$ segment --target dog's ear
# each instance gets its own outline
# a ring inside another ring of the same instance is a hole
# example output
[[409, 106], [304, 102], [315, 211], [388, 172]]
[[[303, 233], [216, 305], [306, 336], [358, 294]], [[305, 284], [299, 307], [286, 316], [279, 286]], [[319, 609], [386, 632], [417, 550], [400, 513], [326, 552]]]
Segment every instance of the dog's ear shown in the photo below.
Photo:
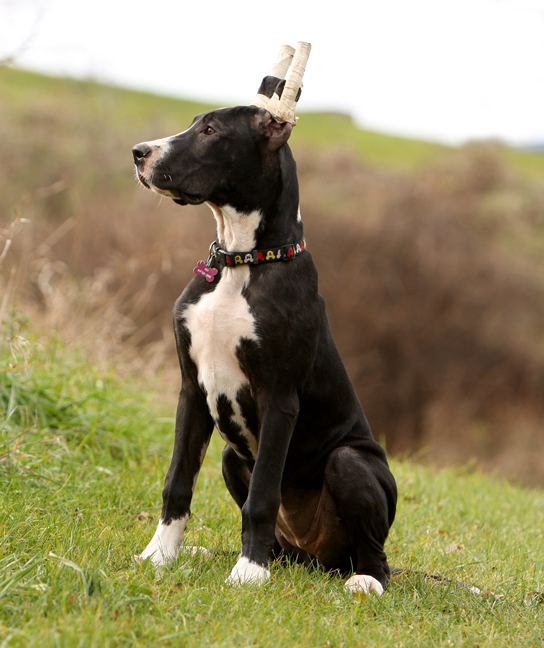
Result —
[[265, 124], [265, 130], [269, 143], [269, 148], [274, 151], [282, 147], [288, 140], [291, 134], [293, 127], [291, 123], [287, 122], [281, 124], [277, 122], [272, 118]]
[[266, 148], [270, 151], [275, 151], [282, 147], [288, 140], [291, 134], [293, 126], [290, 122], [280, 123], [273, 119], [268, 111], [262, 111], [258, 118], [257, 127], [261, 135], [264, 139]]

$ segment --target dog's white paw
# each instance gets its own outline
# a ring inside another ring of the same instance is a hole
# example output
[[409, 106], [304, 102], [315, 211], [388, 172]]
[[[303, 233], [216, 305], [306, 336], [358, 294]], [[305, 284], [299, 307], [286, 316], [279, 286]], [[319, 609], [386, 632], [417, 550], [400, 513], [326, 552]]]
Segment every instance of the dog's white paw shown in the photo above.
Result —
[[155, 567], [161, 567], [172, 563], [176, 558], [180, 549], [189, 516], [188, 515], [176, 520], [172, 520], [169, 524], [165, 524], [160, 520], [156, 532], [147, 546], [142, 553], [134, 557], [134, 561], [141, 562], [149, 558]]
[[155, 567], [160, 567], [165, 566], [173, 562], [179, 553], [187, 553], [193, 556], [200, 554], [206, 559], [212, 558], [212, 554], [207, 548], [200, 546], [182, 546], [173, 554], [166, 553], [163, 548], [156, 548], [151, 542], [141, 555], [133, 555], [133, 561], [140, 563], [149, 558]]
[[132, 561], [136, 563], [142, 563], [149, 558], [154, 567], [162, 567], [167, 565], [171, 563], [175, 559], [166, 556], [159, 550], [152, 553], [143, 552], [140, 554], [133, 555]]
[[375, 594], [379, 596], [383, 594], [384, 590], [380, 582], [372, 576], [366, 575], [355, 574], [347, 580], [344, 585], [344, 589], [353, 596], [362, 595]]
[[142, 553], [133, 556], [133, 562], [141, 563], [148, 559], [150, 559], [154, 567], [161, 567], [169, 565], [174, 561], [177, 555], [177, 552], [173, 553], [169, 553], [161, 546], [151, 542]]
[[270, 579], [270, 571], [266, 568], [251, 561], [245, 557], [240, 557], [237, 563], [232, 570], [230, 575], [226, 580], [226, 584], [231, 585], [240, 585], [246, 583], [250, 583], [258, 585], [262, 584]]

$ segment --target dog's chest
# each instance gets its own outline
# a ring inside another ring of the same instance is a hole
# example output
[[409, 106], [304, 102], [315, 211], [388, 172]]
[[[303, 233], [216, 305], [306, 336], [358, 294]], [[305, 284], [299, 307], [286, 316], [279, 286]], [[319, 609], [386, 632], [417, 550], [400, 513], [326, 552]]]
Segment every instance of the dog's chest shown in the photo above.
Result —
[[248, 379], [242, 370], [237, 354], [243, 339], [258, 342], [255, 319], [242, 292], [249, 279], [249, 267], [224, 270], [215, 290], [206, 294], [195, 304], [190, 305], [185, 312], [185, 321], [191, 337], [190, 354], [197, 367], [199, 383], [205, 391], [209, 410], [222, 437], [243, 456], [254, 459], [257, 449], [257, 442], [248, 420], [252, 418], [250, 410], [255, 410], [250, 397], [251, 392]]

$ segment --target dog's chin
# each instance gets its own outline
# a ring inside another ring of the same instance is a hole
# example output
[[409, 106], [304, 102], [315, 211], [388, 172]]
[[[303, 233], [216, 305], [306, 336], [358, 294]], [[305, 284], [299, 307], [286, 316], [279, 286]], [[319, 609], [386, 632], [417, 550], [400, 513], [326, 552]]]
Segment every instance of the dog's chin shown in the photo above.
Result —
[[153, 192], [158, 194], [161, 196], [169, 198], [177, 198], [177, 194], [175, 194], [171, 191], [166, 189], [162, 189], [151, 183], [150, 188]]
[[174, 202], [178, 204], [183, 206], [188, 205], [197, 205], [201, 204], [205, 202], [205, 200], [203, 196], [199, 194], [190, 194], [178, 192], [180, 196], [172, 196]]
[[[160, 187], [153, 183], [147, 185], [152, 191], [164, 197], [170, 198], [180, 205], [197, 205], [205, 202], [205, 198], [200, 194], [194, 194], [178, 191], [180, 190], [172, 190]], [[146, 183], [141, 180], [143, 185]]]

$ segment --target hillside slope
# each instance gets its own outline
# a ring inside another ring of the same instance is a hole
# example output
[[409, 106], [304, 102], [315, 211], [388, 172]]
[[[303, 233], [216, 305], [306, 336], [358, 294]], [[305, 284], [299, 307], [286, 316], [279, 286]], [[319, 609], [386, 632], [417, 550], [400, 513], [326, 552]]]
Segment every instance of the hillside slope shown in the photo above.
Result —
[[[516, 487], [471, 469], [437, 471], [407, 462], [391, 461], [399, 489], [399, 509], [386, 548], [391, 563], [408, 571], [393, 579], [383, 598], [354, 599], [343, 591], [343, 578], [280, 560], [272, 565], [272, 580], [263, 587], [229, 587], [223, 584], [240, 548], [241, 517], [224, 484], [221, 473], [221, 440], [215, 434], [198, 480], [185, 544], [206, 546], [212, 553], [211, 558], [183, 553], [173, 566], [157, 572], [148, 564], [136, 564], [131, 558], [149, 541], [159, 515], [161, 490], [172, 447], [174, 403], [164, 403], [162, 390], [153, 382], [119, 376], [114, 365], [90, 363], [82, 346], [70, 352], [59, 338], [38, 337], [28, 324], [27, 367], [13, 368], [14, 355], [23, 366], [25, 359], [4, 340], [14, 322], [0, 328], [0, 480], [2, 542], [0, 546], [0, 635], [3, 647], [66, 647], [237, 646], [287, 647], [310, 646], [397, 646], [507, 648], [543, 645], [544, 492]], [[456, 584], [460, 581], [478, 586], [482, 595]], [[426, 578], [424, 574], [440, 575], [444, 580]]]
[[[83, 116], [88, 113], [91, 118], [107, 119], [111, 127], [122, 128], [130, 124], [140, 128], [142, 132], [164, 124], [165, 132], [169, 134], [185, 128], [190, 124], [195, 114], [216, 107], [206, 103], [158, 96], [153, 94], [123, 89], [96, 83], [42, 75], [19, 69], [3, 68], [0, 72], [0, 98], [14, 109], [29, 105], [38, 106], [43, 103], [46, 96], [54, 97], [57, 108], [66, 110], [67, 118], [72, 110]], [[327, 149], [338, 147], [354, 152], [367, 164], [406, 171], [418, 168], [422, 165], [430, 162], [451, 148], [440, 144], [368, 131], [357, 127], [349, 115], [338, 113], [302, 112], [299, 113], [305, 128], [295, 130], [294, 145], [301, 144]], [[501, 155], [518, 169], [529, 174], [544, 173], [544, 154], [501, 147]], [[116, 106], [114, 111], [107, 111], [108, 107]], [[93, 116], [93, 109], [98, 110]]]
[[[64, 78], [49, 77], [17, 69], [5, 68], [0, 70], [0, 98], [15, 111], [24, 113], [29, 106], [34, 106], [38, 112], [43, 114], [48, 108], [64, 111], [67, 120], [78, 114], [80, 120], [107, 120], [109, 128], [123, 129], [129, 126], [139, 129], [146, 140], [148, 131], [153, 138], [159, 133], [172, 134], [186, 128], [196, 114], [215, 107], [207, 104], [158, 96], [146, 93]], [[415, 168], [428, 161], [447, 148], [436, 144], [378, 134], [356, 128], [349, 116], [336, 113], [308, 113], [300, 112], [305, 128], [295, 130], [294, 142], [308, 144], [319, 148], [342, 147], [360, 154], [369, 164], [387, 166], [391, 168], [408, 169]]]
[[[377, 438], [386, 440], [390, 451], [413, 453], [426, 448], [431, 459], [442, 463], [465, 462], [473, 456], [483, 465], [530, 483], [544, 482], [542, 419], [544, 412], [544, 194], [538, 173], [539, 156], [524, 155], [487, 143], [455, 149], [368, 133], [355, 129], [349, 119], [340, 115], [303, 115], [291, 139], [299, 169], [302, 211], [309, 248], [315, 258], [335, 337]], [[0, 140], [5, 153], [0, 164], [0, 227], [23, 217], [4, 266], [3, 292], [17, 289], [18, 298], [41, 307], [43, 323], [70, 328], [73, 338], [93, 337], [99, 356], [110, 349], [109, 317], [118, 322], [116, 336], [151, 360], [150, 366], [175, 365], [170, 308], [215, 237], [214, 221], [206, 207], [183, 208], [142, 190], [135, 181], [131, 153], [133, 144], [181, 131], [207, 106], [89, 83], [51, 78], [4, 68], [0, 72]]]

